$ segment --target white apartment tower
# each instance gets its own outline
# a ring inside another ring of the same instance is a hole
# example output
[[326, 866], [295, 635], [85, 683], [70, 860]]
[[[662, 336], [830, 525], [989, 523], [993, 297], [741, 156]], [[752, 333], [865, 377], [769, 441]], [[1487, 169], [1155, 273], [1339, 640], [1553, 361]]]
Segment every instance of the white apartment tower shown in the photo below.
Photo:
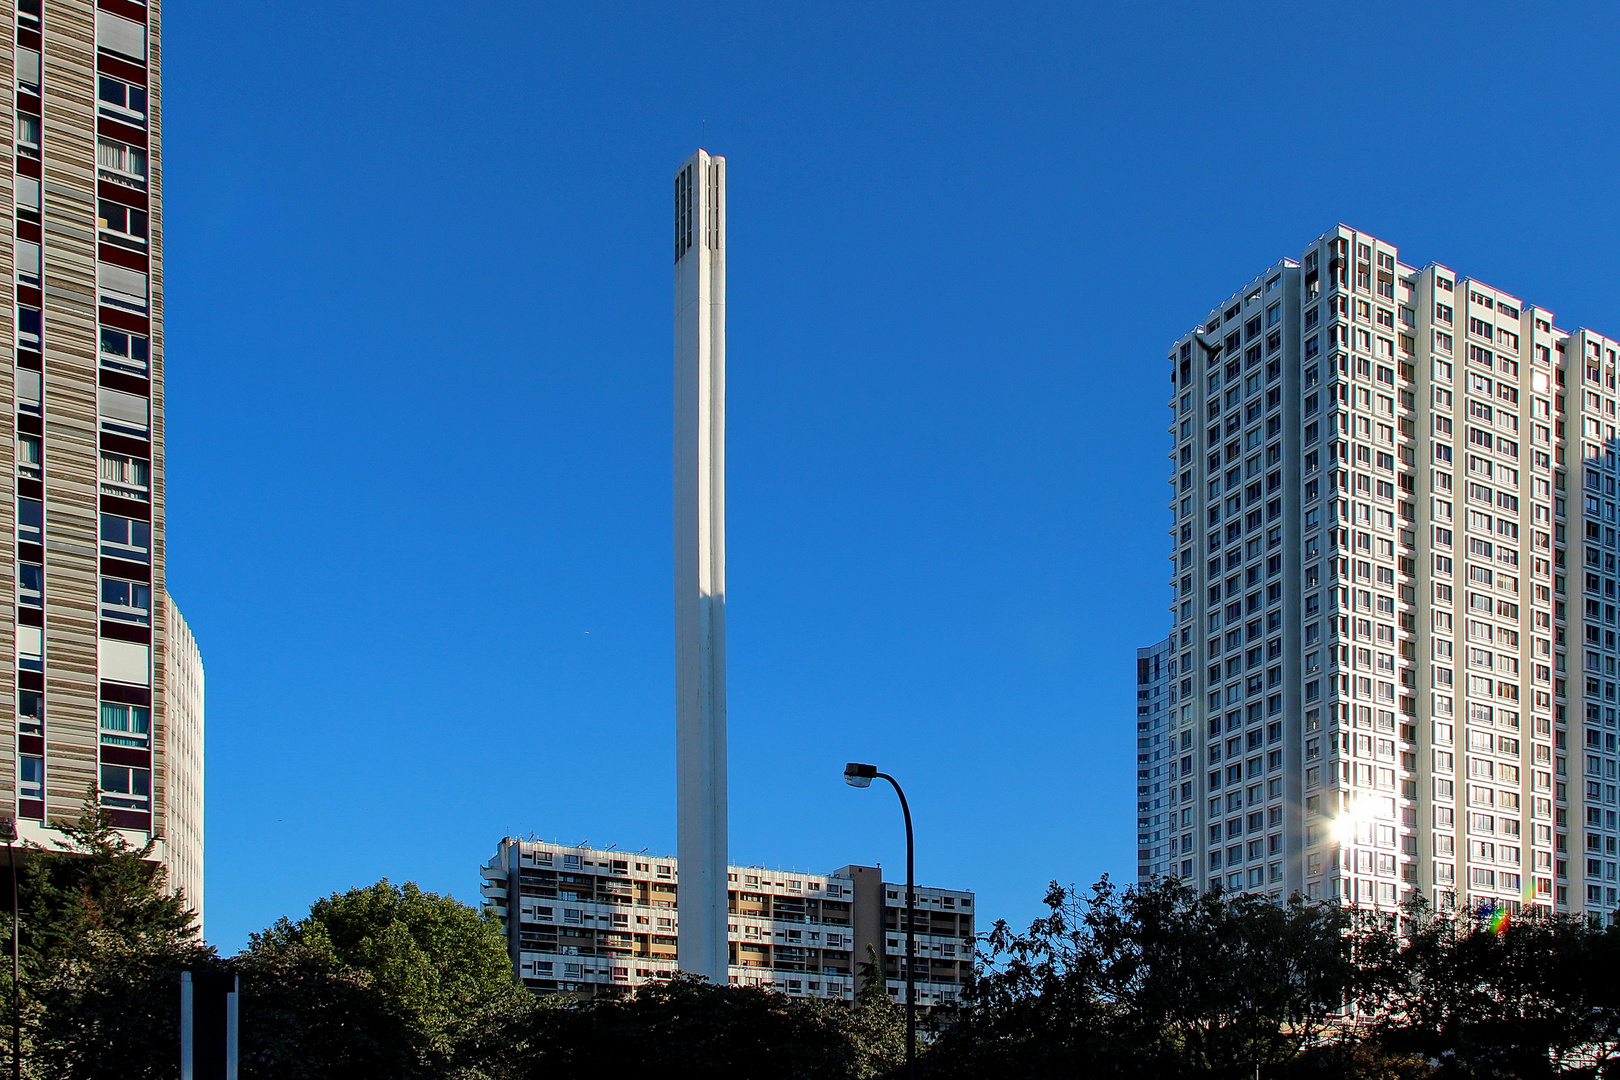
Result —
[[683, 969], [722, 985], [727, 979], [727, 919], [728, 815], [724, 607], [725, 589], [725, 160], [700, 149], [681, 166], [674, 178], [674, 532], [677, 760], [677, 842], [685, 873], [686, 916], [679, 931]]
[[1171, 348], [1173, 598], [1165, 737], [1173, 747], [1162, 783], [1170, 872], [1200, 886], [1339, 900], [1386, 909], [1421, 895], [1441, 909], [1529, 905], [1605, 916], [1617, 907], [1616, 737], [1617, 671], [1616, 341], [1590, 331], [1557, 329], [1552, 313], [1438, 265], [1404, 266], [1394, 245], [1341, 225], [1241, 287]]

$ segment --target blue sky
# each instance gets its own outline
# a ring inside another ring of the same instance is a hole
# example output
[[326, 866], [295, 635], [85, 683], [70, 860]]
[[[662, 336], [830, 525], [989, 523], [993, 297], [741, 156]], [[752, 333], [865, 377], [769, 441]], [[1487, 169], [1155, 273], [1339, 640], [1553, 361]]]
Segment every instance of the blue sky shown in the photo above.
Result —
[[824, 871], [854, 860], [904, 868], [899, 816], [890, 795], [843, 786], [842, 762], [872, 759], [904, 780], [917, 815], [920, 881], [979, 891], [981, 918], [1030, 919], [1046, 882], [1134, 876], [1134, 650], [1165, 630], [1164, 347], [1236, 286], [1340, 220], [1393, 241], [1410, 264], [1438, 261], [1554, 309], [1561, 324], [1620, 332], [1614, 7], [1474, 4], [815, 5], [200, 3], [164, 5], [170, 586], [200, 639], [208, 674], [207, 935], [225, 951], [319, 896], [388, 876], [477, 902], [478, 867], [504, 834], [674, 849], [669, 177], [699, 141], [729, 159], [729, 650], [733, 860]]

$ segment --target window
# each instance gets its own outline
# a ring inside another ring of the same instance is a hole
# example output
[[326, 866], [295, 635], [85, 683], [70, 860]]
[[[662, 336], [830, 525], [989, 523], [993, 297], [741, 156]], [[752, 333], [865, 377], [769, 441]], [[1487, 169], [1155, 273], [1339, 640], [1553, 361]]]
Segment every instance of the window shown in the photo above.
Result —
[[146, 312], [148, 300], [148, 277], [146, 273], [103, 261], [97, 264], [97, 278], [102, 303], [138, 312]]
[[149, 341], [146, 337], [103, 326], [100, 332], [100, 354], [102, 366], [124, 370], [144, 375], [147, 371], [150, 357]]
[[142, 62], [147, 58], [145, 24], [104, 11], [97, 11], [96, 16], [96, 43], [99, 48]]
[[100, 704], [100, 740], [103, 745], [110, 745], [146, 748], [150, 741], [150, 710], [144, 707], [106, 702]]
[[25, 86], [37, 93], [40, 82], [41, 54], [36, 50], [19, 47], [15, 52], [15, 71], [19, 85]]
[[44, 716], [43, 694], [33, 690], [18, 690], [18, 733], [38, 735], [42, 733]]
[[100, 456], [101, 470], [101, 494], [148, 502], [150, 496], [149, 479], [150, 466], [148, 460], [112, 453], [103, 450]]
[[17, 534], [19, 540], [37, 544], [42, 542], [43, 504], [38, 500], [24, 498], [18, 500], [17, 521], [18, 521]]
[[146, 180], [146, 154], [144, 150], [104, 138], [98, 138], [97, 151], [97, 163], [102, 176], [113, 181], [144, 189]]
[[43, 590], [44, 586], [43, 567], [37, 564], [23, 562], [18, 564], [17, 590], [18, 594], [18, 603], [24, 606], [43, 607]]
[[38, 480], [42, 473], [42, 452], [41, 441], [38, 436], [26, 434], [18, 434], [16, 444], [16, 457], [17, 475]]
[[42, 312], [39, 308], [19, 307], [17, 313], [17, 329], [19, 343], [27, 346], [37, 351], [40, 347], [42, 328]]
[[149, 808], [150, 792], [150, 769], [103, 764], [101, 770], [102, 804], [106, 806], [142, 810]]
[[101, 74], [98, 86], [98, 99], [101, 113], [112, 118], [144, 126], [147, 112], [147, 91], [144, 87], [133, 85]]
[[39, 179], [18, 175], [14, 179], [14, 202], [17, 208], [22, 211], [24, 219], [37, 222], [41, 204]]
[[103, 233], [109, 234], [104, 238], [120, 246], [137, 250], [145, 250], [148, 233], [148, 216], [146, 211], [126, 206], [103, 198], [99, 203], [98, 224]]
[[150, 540], [151, 530], [148, 522], [107, 514], [101, 514], [101, 555], [141, 562], [150, 562], [151, 544]]
[[101, 584], [101, 614], [103, 618], [145, 625], [149, 625], [151, 620], [151, 589], [147, 584], [114, 578], [104, 577]]
[[23, 756], [19, 760], [19, 798], [39, 800], [43, 799], [44, 771], [44, 762], [41, 757]]
[[41, 133], [41, 125], [40, 118], [26, 113], [18, 112], [16, 116], [16, 141], [19, 154], [29, 157], [38, 158]]
[[38, 243], [18, 239], [14, 245], [14, 266], [19, 283], [38, 287], [41, 282], [41, 249]]
[[101, 386], [98, 392], [98, 412], [102, 429], [146, 439], [149, 431], [149, 403], [146, 397]]

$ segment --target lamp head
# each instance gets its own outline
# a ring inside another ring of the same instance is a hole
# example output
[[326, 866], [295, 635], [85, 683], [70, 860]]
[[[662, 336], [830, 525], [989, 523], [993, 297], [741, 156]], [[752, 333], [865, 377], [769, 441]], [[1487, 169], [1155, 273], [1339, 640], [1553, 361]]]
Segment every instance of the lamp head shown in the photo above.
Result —
[[877, 769], [875, 765], [851, 762], [846, 765], [844, 773], [845, 780], [851, 787], [864, 788], [869, 787], [872, 781], [877, 775]]
[[17, 825], [15, 815], [8, 811], [0, 811], [0, 843], [14, 843], [18, 837]]

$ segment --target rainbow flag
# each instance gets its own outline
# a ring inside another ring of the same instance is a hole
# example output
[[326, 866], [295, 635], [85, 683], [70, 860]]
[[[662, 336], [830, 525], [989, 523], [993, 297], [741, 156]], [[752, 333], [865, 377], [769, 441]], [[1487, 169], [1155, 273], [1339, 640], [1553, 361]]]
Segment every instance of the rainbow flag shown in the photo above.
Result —
[[1486, 925], [1490, 932], [1499, 936], [1505, 933], [1510, 923], [1510, 914], [1506, 906], [1497, 906], [1488, 919]]

